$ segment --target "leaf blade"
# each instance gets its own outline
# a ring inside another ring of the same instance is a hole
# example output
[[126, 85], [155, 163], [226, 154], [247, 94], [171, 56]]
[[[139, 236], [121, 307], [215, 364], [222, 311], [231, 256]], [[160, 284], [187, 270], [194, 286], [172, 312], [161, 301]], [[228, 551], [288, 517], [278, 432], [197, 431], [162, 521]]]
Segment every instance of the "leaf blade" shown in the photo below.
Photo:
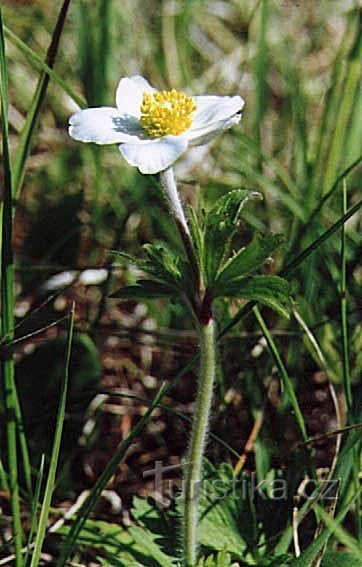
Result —
[[246, 299], [250, 301], [256, 301], [271, 308], [284, 317], [289, 318], [290, 286], [288, 282], [279, 276], [268, 276], [259, 275], [246, 278], [236, 279], [226, 284], [223, 290], [219, 290], [220, 295]]
[[267, 261], [271, 254], [281, 245], [284, 240], [284, 236], [277, 234], [269, 234], [263, 235], [257, 232], [252, 240], [247, 246], [243, 248], [234, 256], [228, 260], [219, 273], [215, 285], [227, 282], [235, 278], [247, 275], [253, 272]]
[[203, 262], [205, 273], [206, 285], [211, 288], [217, 273], [225, 257], [229, 250], [231, 240], [237, 229], [238, 222], [243, 208], [247, 201], [260, 196], [260, 194], [249, 190], [238, 189], [227, 193], [220, 198], [209, 212], [206, 218], [204, 238], [204, 255]]

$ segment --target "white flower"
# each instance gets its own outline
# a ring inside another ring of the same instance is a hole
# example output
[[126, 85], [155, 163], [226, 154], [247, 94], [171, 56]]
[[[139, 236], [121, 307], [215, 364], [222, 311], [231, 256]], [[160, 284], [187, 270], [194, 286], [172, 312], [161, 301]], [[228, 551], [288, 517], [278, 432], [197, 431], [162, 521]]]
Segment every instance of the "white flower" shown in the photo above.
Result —
[[120, 144], [119, 148], [123, 156], [130, 165], [135, 166], [144, 174], [154, 174], [169, 168], [186, 150], [189, 145], [198, 145], [207, 143], [219, 133], [240, 121], [244, 100], [239, 96], [228, 97], [212, 96], [198, 96], [190, 97], [173, 89], [169, 91], [157, 91], [141, 75], [121, 79], [116, 92], [116, 108], [109, 107], [91, 108], [79, 111], [70, 117], [69, 135], [79, 141], [100, 144]]

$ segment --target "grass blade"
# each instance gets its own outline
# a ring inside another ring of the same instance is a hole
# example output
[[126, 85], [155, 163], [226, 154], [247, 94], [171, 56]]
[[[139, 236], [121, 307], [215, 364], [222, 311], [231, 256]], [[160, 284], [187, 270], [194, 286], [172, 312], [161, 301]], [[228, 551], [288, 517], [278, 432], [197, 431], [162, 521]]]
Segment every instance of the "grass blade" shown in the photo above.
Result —
[[91, 490], [86, 500], [80, 509], [76, 519], [72, 525], [61, 550], [60, 556], [57, 563], [57, 567], [64, 567], [67, 563], [67, 561], [73, 550], [77, 538], [92, 509], [112, 476], [135, 438], [142, 430], [148, 422], [150, 417], [164, 395], [167, 388], [163, 385], [145, 414], [135, 426], [127, 437], [120, 445]]
[[[0, 211], [1, 221], [1, 303], [2, 307], [1, 328], [2, 337], [9, 341], [13, 340], [14, 330], [14, 273], [12, 243], [12, 210], [13, 194], [12, 173], [9, 146], [8, 117], [8, 81], [2, 15], [2, 11], [0, 6], [0, 87], [2, 130], [4, 187], [3, 204]], [[21, 567], [22, 563], [21, 551], [22, 547], [22, 528], [20, 511], [18, 472], [16, 406], [16, 392], [14, 370], [14, 359], [12, 355], [1, 361], [2, 384], [5, 413], [7, 449], [7, 465], [9, 473], [9, 482], [15, 557], [15, 567]]]
[[322, 115], [320, 119], [317, 136], [312, 154], [315, 155], [311, 182], [307, 188], [306, 202], [308, 210], [314, 202], [315, 195], [320, 193], [320, 188], [322, 184], [325, 170], [325, 162], [326, 154], [335, 126], [335, 119], [341, 99], [343, 89], [347, 70], [344, 64], [350, 49], [350, 37], [353, 32], [354, 18], [348, 18], [346, 24], [346, 28], [338, 48], [332, 70], [330, 84], [326, 93], [325, 98]]
[[253, 311], [273, 357], [278, 368], [283, 386], [289, 397], [300, 430], [304, 441], [308, 439], [304, 418], [299, 406], [292, 382], [288, 374], [272, 336], [267, 327], [258, 307], [253, 307]]
[[360, 156], [354, 161], [339, 175], [334, 183], [327, 193], [321, 198], [319, 202], [310, 214], [308, 221], [304, 225], [298, 237], [299, 242], [304, 236], [306, 232], [316, 217], [323, 207], [326, 202], [334, 193], [338, 189], [340, 182], [344, 180], [348, 176], [350, 172], [362, 162], [362, 155], [358, 155]]
[[323, 521], [328, 529], [330, 529], [333, 534], [335, 534], [336, 539], [353, 554], [358, 557], [362, 557], [362, 547], [355, 538], [350, 535], [341, 525], [341, 523], [335, 520], [332, 515], [326, 512], [324, 508], [316, 504], [314, 506]]
[[36, 483], [32, 505], [32, 512], [31, 527], [28, 538], [27, 551], [24, 562], [27, 566], [30, 555], [30, 551], [34, 535], [36, 531], [38, 526], [37, 517], [37, 511], [40, 498], [40, 492], [43, 479], [44, 472], [45, 458], [44, 453], [41, 458]]
[[[351, 379], [349, 357], [349, 348], [348, 325], [347, 315], [348, 311], [347, 306], [346, 267], [346, 241], [345, 226], [343, 225], [341, 232], [341, 273], [340, 296], [341, 324], [342, 352], [342, 359], [343, 379], [344, 391], [346, 399], [348, 422], [352, 424], [354, 419], [353, 412], [353, 405]], [[360, 467], [359, 446], [353, 448], [352, 452], [353, 468], [353, 482], [357, 492], [360, 480]], [[356, 509], [355, 520], [356, 532], [360, 542], [362, 538], [362, 531], [361, 518], [359, 512], [361, 508], [361, 498], [359, 497], [356, 504]], [[345, 215], [347, 208], [347, 187], [345, 179], [342, 184], [342, 211]]]
[[287, 277], [294, 272], [297, 267], [303, 262], [329, 238], [345, 224], [362, 206], [362, 200], [360, 200], [352, 207], [335, 223], [320, 236], [303, 251], [291, 262], [283, 269], [279, 275], [283, 277]]
[[350, 57], [348, 73], [344, 85], [344, 89], [338, 110], [334, 118], [336, 121], [333, 135], [323, 178], [322, 195], [324, 195], [331, 185], [338, 174], [339, 168], [341, 164], [341, 157], [344, 156], [344, 149], [348, 133], [348, 128], [353, 111], [357, 100], [356, 94], [360, 85], [361, 77], [361, 66], [360, 62], [362, 47], [362, 36], [359, 29], [357, 29], [357, 36]]
[[44, 61], [40, 55], [39, 55], [17, 36], [11, 29], [4, 25], [4, 33], [8, 40], [27, 56], [31, 63], [38, 69], [42, 71], [46, 74], [77, 104], [83, 109], [87, 104], [86, 101], [71, 88], [66, 81], [65, 81]]
[[[320, 551], [323, 546], [329, 538], [331, 534], [331, 530], [327, 526], [323, 531], [308, 547], [299, 557], [291, 561], [290, 567], [310, 567]], [[359, 489], [357, 493], [352, 497], [349, 500], [343, 507], [333, 521], [333, 525], [337, 525], [342, 523], [350, 508], [350, 507], [361, 493], [361, 489]], [[329, 516], [327, 521], [332, 520]]]
[[[20, 137], [14, 164], [13, 176], [14, 176], [13, 187], [15, 199], [19, 195], [25, 171], [25, 163], [30, 151], [31, 141], [39, 116], [41, 107], [44, 100], [49, 82], [49, 75], [44, 70], [40, 77], [33, 100], [32, 104], [28, 112], [23, 130]], [[49, 68], [53, 67], [56, 57], [62, 32], [64, 26], [68, 8], [71, 0], [64, 0], [58, 18], [47, 54], [46, 59], [46, 63]]]
[[[342, 348], [343, 378], [344, 390], [346, 398], [347, 408], [350, 419], [352, 416], [352, 399], [351, 382], [349, 362], [348, 337], [347, 316], [346, 264], [345, 246], [346, 242], [345, 225], [343, 225], [341, 229], [341, 277], [340, 292], [341, 326]], [[344, 181], [342, 185], [342, 210], [343, 214], [346, 214], [347, 208], [347, 193], [346, 182]]]
[[59, 402], [55, 433], [51, 456], [47, 481], [44, 496], [35, 543], [34, 549], [31, 562], [30, 567], [37, 567], [39, 563], [43, 543], [45, 536], [52, 495], [54, 490], [56, 472], [57, 468], [64, 421], [69, 378], [69, 368], [72, 342], [73, 336], [75, 308], [73, 304], [70, 314], [68, 330], [68, 336], [66, 350], [65, 360], [64, 379], [61, 386], [60, 398]]
[[[257, 46], [257, 53], [255, 59], [256, 94], [255, 113], [255, 128], [257, 144], [260, 149], [262, 142], [262, 129], [263, 118], [267, 108], [267, 100], [268, 90], [266, 78], [267, 77], [268, 61], [268, 53], [269, 53], [266, 42], [266, 37], [268, 18], [268, 2], [265, 0], [261, 0], [259, 7], [259, 20]], [[256, 169], [261, 170], [262, 162], [259, 155], [258, 160], [256, 165]]]

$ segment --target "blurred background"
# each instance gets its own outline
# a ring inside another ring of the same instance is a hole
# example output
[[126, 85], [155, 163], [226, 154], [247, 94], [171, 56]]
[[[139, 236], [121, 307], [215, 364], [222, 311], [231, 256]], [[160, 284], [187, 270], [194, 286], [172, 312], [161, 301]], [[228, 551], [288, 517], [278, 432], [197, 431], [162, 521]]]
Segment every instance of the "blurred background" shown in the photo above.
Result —
[[[89, 106], [114, 105], [119, 78], [141, 73], [157, 88], [177, 88], [191, 94], [241, 95], [246, 102], [241, 124], [209, 145], [191, 150], [175, 166], [183, 201], [200, 209], [210, 207], [217, 197], [234, 188], [245, 187], [262, 192], [264, 199], [247, 207], [235, 247], [246, 244], [255, 230], [284, 233], [287, 242], [264, 271], [275, 274], [343, 215], [341, 185], [334, 182], [352, 164], [347, 180], [348, 208], [357, 202], [360, 178], [362, 99], [360, 76], [361, 37], [359, 3], [346, 0], [177, 1], [135, 0], [72, 0], [54, 66], [57, 75]], [[34, 465], [51, 446], [60, 382], [64, 366], [67, 315], [72, 302], [76, 301], [76, 327], [71, 366], [71, 383], [57, 494], [58, 502], [68, 506], [82, 490], [89, 488], [142, 414], [162, 382], [171, 382], [197, 351], [196, 338], [187, 312], [182, 304], [159, 301], [145, 303], [121, 302], [107, 298], [111, 291], [135, 279], [134, 269], [119, 265], [109, 252], [117, 249], [140, 257], [142, 244], [155, 240], [178, 243], [154, 179], [125, 164], [116, 146], [98, 147], [74, 142], [67, 134], [67, 119], [80, 107], [54, 80], [50, 81], [17, 203], [14, 236], [16, 268], [16, 340], [12, 346], [17, 360], [17, 381]], [[272, 467], [287, 469], [297, 485], [302, 474], [290, 448], [301, 439], [287, 400], [280, 388], [279, 377], [252, 314], [226, 334], [219, 347], [222, 361], [218, 374], [212, 431], [240, 454], [253, 428], [257, 424], [254, 452], [247, 456], [245, 467], [263, 474]], [[323, 367], [305, 332], [294, 318], [284, 321], [266, 309], [262, 310], [293, 380], [310, 436], [334, 430], [338, 425], [328, 383], [333, 383], [343, 409], [340, 307], [341, 233], [337, 232], [290, 276], [296, 307], [319, 344], [327, 363]], [[97, 510], [99, 518], [127, 512], [132, 494], [148, 495], [154, 486], [141, 475], [160, 459], [166, 465], [179, 463], [184, 454], [195, 389], [195, 374], [190, 370], [170, 392], [147, 429], [132, 446], [111, 485], [112, 498]], [[44, 61], [61, 5], [52, 1], [4, 1], [4, 24]], [[361, 217], [355, 214], [347, 224], [346, 246], [349, 350], [356, 405], [361, 398], [359, 387], [362, 342], [360, 300], [362, 269], [359, 261]], [[16, 149], [27, 112], [31, 106], [40, 73], [32, 57], [7, 34], [10, 88], [10, 123], [12, 150]], [[324, 467], [331, 463], [335, 442], [333, 437], [314, 446], [317, 465]], [[237, 460], [227, 447], [213, 440], [207, 452], [212, 462], [227, 461], [235, 466]], [[243, 303], [219, 301], [215, 309], [220, 326], [227, 324]]]

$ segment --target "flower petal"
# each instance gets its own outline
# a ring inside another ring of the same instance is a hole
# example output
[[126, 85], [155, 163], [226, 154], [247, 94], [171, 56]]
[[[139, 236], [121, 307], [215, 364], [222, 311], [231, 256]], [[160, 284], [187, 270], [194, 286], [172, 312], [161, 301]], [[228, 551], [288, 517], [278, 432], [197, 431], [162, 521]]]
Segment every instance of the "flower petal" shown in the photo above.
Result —
[[143, 131], [137, 119], [120, 115], [117, 109], [110, 107], [101, 107], [82, 110], [72, 115], [69, 121], [69, 132], [70, 136], [77, 140], [84, 142], [92, 142], [98, 144], [110, 144], [128, 142], [132, 142], [136, 143], [140, 136], [143, 137]]
[[119, 83], [116, 94], [116, 103], [119, 113], [133, 116], [139, 119], [140, 113], [140, 109], [144, 92], [153, 92], [156, 90], [150, 85], [146, 79], [139, 75], [136, 75], [129, 78], [122, 78]]
[[228, 97], [210, 96], [197, 96], [193, 97], [196, 104], [196, 108], [191, 129], [196, 129], [207, 126], [214, 122], [217, 122], [228, 119], [237, 114], [240, 113], [244, 105], [244, 100], [239, 96]]
[[239, 123], [241, 118], [241, 114], [236, 114], [230, 118], [211, 123], [199, 128], [191, 127], [187, 134], [187, 138], [191, 145], [201, 145], [209, 143], [210, 141], [222, 132], [228, 129], [234, 125]]
[[177, 159], [187, 148], [187, 139], [183, 136], [167, 136], [150, 142], [142, 142], [138, 144], [132, 144], [128, 143], [120, 145], [119, 148], [123, 156], [130, 165], [138, 167], [141, 173], [148, 174], [154, 174], [164, 170], [171, 166]]

